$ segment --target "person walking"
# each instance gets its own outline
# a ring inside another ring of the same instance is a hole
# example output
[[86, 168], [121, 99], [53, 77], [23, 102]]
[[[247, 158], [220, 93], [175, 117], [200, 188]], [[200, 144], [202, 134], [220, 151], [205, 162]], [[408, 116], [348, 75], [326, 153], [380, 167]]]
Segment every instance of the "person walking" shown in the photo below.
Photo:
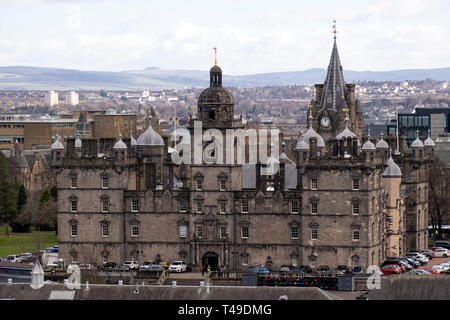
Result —
[[211, 268], [209, 264], [207, 268], [208, 274], [211, 270]]
[[201, 268], [202, 276], [204, 276], [204, 267], [202, 264]]

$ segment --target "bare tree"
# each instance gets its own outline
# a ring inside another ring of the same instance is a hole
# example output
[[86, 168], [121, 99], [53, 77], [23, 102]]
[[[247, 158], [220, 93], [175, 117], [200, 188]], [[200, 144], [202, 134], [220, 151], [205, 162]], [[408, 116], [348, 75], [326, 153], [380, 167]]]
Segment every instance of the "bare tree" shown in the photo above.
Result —
[[436, 158], [429, 170], [429, 210], [433, 231], [438, 231], [436, 239], [442, 239], [442, 225], [446, 223], [450, 217], [449, 209], [450, 211], [450, 171], [443, 162]]

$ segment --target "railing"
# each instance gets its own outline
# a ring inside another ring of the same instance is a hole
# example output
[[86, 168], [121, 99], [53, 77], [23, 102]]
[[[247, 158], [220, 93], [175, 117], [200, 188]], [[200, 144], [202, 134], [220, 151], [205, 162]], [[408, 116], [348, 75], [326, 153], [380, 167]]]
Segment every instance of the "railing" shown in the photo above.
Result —
[[168, 277], [169, 276], [169, 272], [166, 270], [164, 270], [161, 274], [156, 284], [159, 285], [163, 285]]

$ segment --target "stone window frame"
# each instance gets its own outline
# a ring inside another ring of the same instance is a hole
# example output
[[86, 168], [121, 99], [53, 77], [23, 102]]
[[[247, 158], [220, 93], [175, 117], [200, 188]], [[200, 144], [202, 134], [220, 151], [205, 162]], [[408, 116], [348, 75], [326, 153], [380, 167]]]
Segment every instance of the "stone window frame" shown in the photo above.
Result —
[[352, 180], [352, 190], [360, 190], [360, 180], [359, 178], [353, 177]]
[[[314, 240], [318, 240], [318, 234], [319, 224], [314, 222], [312, 222], [309, 224], [310, 232], [310, 239], [314, 241]], [[315, 237], [312, 236], [316, 235], [315, 236]]]
[[219, 181], [219, 190], [222, 191], [226, 191], [227, 189], [227, 185], [226, 185], [228, 178], [228, 176], [226, 174], [222, 172], [217, 177]]
[[[71, 228], [71, 233], [70, 231], [71, 237], [77, 237], [78, 235], [78, 220], [74, 219], [70, 219], [68, 222]], [[75, 235], [74, 233], [75, 230]]]
[[[101, 210], [102, 213], [106, 213], [110, 212], [110, 205], [111, 207], [110, 201], [110, 197], [106, 195], [102, 195], [100, 198]], [[106, 207], [106, 211], [105, 209]]]
[[[241, 199], [241, 213], [247, 213], [245, 214], [249, 213], [249, 202], [248, 197], [247, 199], [246, 197]], [[243, 209], [247, 208], [246, 209], [246, 210]]]
[[199, 172], [197, 172], [194, 176], [195, 185], [195, 189], [196, 191], [200, 191], [204, 190], [204, 175]]
[[315, 215], [319, 214], [319, 206], [318, 208], [319, 202], [319, 198], [315, 196], [314, 196], [310, 198], [309, 201], [311, 204], [311, 211], [310, 209], [311, 214]]
[[318, 177], [311, 177], [310, 186], [311, 190], [318, 190]]
[[[294, 199], [292, 200], [291, 201], [291, 214], [298, 214], [300, 209], [300, 201], [298, 199]], [[294, 204], [294, 203], [296, 203], [295, 207]]]
[[76, 189], [78, 187], [77, 184], [78, 176], [77, 172], [72, 170], [69, 174], [69, 185], [70, 189]]
[[[177, 221], [178, 229], [178, 234], [179, 238], [187, 238], [189, 235], [189, 230], [188, 225], [189, 227], [189, 222], [183, 219], [181, 219]], [[183, 230], [184, 232], [181, 231]]]
[[[101, 177], [101, 189], [109, 189], [110, 185], [109, 187], [109, 175], [105, 172], [100, 175]], [[105, 182], [106, 180], [106, 184]]]
[[[100, 221], [101, 229], [102, 238], [103, 237], [109, 237], [109, 228], [110, 222], [108, 220], [104, 219]], [[104, 231], [106, 230], [106, 235]]]
[[196, 204], [196, 213], [200, 214], [203, 213], [204, 213], [204, 200], [202, 199], [197, 199], [195, 200]]
[[202, 239], [203, 237], [203, 226], [201, 225], [196, 225], [195, 232], [197, 238]]
[[70, 211], [73, 212], [78, 212], [78, 197], [74, 195], [73, 195], [69, 197], [70, 205]]
[[131, 237], [139, 237], [140, 235], [140, 225], [138, 224], [132, 224], [131, 227]]
[[[188, 200], [186, 198], [182, 198], [180, 199], [179, 200], [179, 212], [186, 213], [188, 210]], [[183, 208], [184, 206], [184, 210]]]
[[[354, 242], [358, 242], [360, 239], [360, 233], [361, 225], [354, 223], [350, 226], [350, 227], [352, 231], [352, 241]], [[354, 236], [357, 235], [357, 237]]]
[[246, 226], [241, 226], [241, 239], [248, 239], [249, 237], [249, 227], [248, 225]]
[[297, 226], [291, 226], [291, 236], [290, 238], [294, 240], [300, 239], [299, 238], [299, 227]]
[[246, 252], [245, 252], [241, 254], [241, 259], [242, 265], [249, 265], [249, 254]]
[[351, 201], [351, 208], [352, 215], [360, 215], [361, 211], [361, 210], [360, 206], [361, 202], [359, 198], [352, 198]]
[[131, 212], [139, 212], [140, 210], [140, 199], [136, 198], [132, 198], [134, 199], [131, 199]]
[[225, 226], [220, 226], [219, 231], [219, 238], [221, 239], [225, 239], [227, 236], [227, 227]]

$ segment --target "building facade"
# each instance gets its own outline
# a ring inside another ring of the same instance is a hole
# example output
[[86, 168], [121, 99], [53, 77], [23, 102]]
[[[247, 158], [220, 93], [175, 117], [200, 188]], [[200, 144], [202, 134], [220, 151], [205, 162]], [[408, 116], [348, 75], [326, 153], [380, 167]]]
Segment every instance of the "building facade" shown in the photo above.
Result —
[[[53, 169], [57, 177], [58, 195], [58, 228], [60, 256], [67, 262], [76, 261], [81, 263], [114, 261], [120, 263], [129, 259], [161, 261], [182, 260], [196, 268], [206, 264], [243, 273], [251, 265], [263, 264], [276, 269], [285, 264], [335, 267], [339, 265], [366, 267], [380, 264], [386, 257], [400, 255], [411, 249], [427, 249], [427, 239], [423, 231], [427, 221], [427, 165], [434, 154], [420, 139], [409, 149], [403, 147], [393, 154], [389, 149], [395, 149], [395, 141], [376, 140], [363, 134], [362, 110], [355, 96], [354, 85], [345, 83], [335, 40], [325, 83], [316, 86], [316, 95], [309, 108], [308, 129], [302, 133], [293, 152], [296, 159], [289, 159], [283, 145], [279, 146], [271, 139], [272, 146], [281, 149], [280, 158], [269, 157], [267, 164], [251, 161], [244, 163], [218, 161], [227, 157], [226, 151], [237, 150], [234, 137], [223, 142], [224, 148], [219, 148], [215, 141], [229, 130], [244, 130], [243, 122], [234, 118], [234, 98], [222, 85], [222, 71], [217, 64], [210, 69], [210, 85], [198, 98], [198, 119], [193, 118], [187, 130], [190, 134], [187, 139], [170, 141], [174, 148], [152, 128], [150, 120], [146, 130], [135, 141], [134, 137], [103, 139], [68, 139], [66, 146], [57, 140], [52, 146]], [[202, 146], [201, 162], [179, 163], [173, 160], [189, 149], [193, 161], [197, 156], [195, 144]], [[202, 123], [202, 139], [195, 141], [195, 120]], [[193, 142], [182, 151], [176, 147], [183, 141]]]

